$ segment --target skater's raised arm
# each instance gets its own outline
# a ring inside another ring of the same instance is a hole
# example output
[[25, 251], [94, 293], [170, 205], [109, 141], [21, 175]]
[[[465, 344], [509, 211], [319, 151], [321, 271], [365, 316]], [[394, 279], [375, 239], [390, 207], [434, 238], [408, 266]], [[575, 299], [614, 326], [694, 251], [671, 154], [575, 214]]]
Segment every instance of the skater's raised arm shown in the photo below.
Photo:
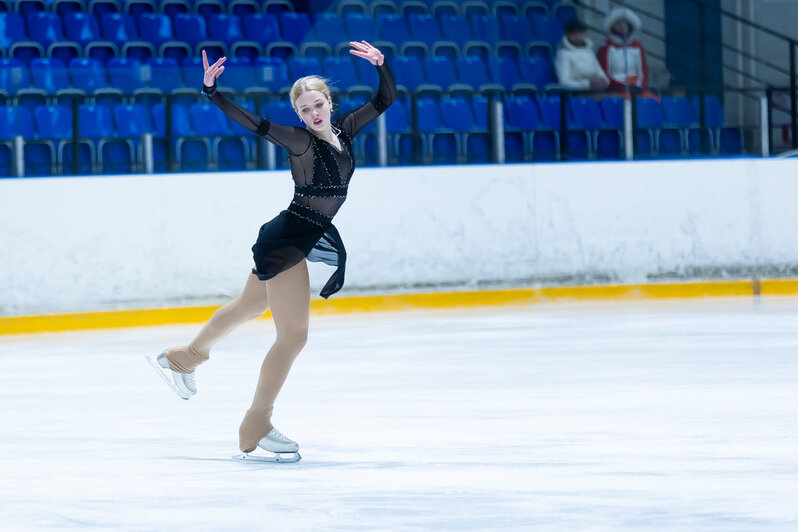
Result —
[[379, 116], [396, 100], [397, 90], [394, 78], [384, 59], [384, 55], [376, 48], [365, 41], [357, 42], [349, 42], [353, 48], [350, 53], [367, 60], [377, 67], [379, 78], [379, 85], [376, 95], [368, 102], [346, 114], [341, 121], [344, 128], [350, 136], [354, 136], [368, 124]]
[[203, 91], [211, 100], [216, 105], [227, 115], [243, 127], [277, 145], [284, 148], [293, 155], [299, 155], [307, 151], [310, 144], [310, 133], [303, 128], [283, 125], [274, 123], [267, 119], [256, 115], [245, 108], [227, 99], [217, 89], [216, 79], [225, 70], [223, 64], [226, 58], [222, 58], [212, 65], [208, 65], [207, 56], [203, 49], [203, 64], [205, 68], [205, 73], [203, 83]]

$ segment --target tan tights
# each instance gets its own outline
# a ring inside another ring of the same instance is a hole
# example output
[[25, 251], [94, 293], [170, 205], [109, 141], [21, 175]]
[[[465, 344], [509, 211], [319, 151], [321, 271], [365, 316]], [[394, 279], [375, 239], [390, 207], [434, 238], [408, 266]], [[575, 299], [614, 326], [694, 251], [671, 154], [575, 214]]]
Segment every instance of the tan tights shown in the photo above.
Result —
[[190, 373], [200, 364], [208, 360], [211, 347], [243, 323], [260, 316], [270, 307], [276, 329], [276, 339], [263, 362], [258, 383], [252, 403], [239, 429], [240, 448], [244, 453], [254, 450], [259, 440], [273, 428], [270, 420], [275, 400], [285, 381], [293, 362], [306, 343], [309, 319], [310, 295], [308, 271], [305, 260], [265, 282], [259, 280], [255, 274], [250, 274], [242, 292], [237, 298], [217, 310], [188, 346], [172, 348], [164, 352], [173, 370], [184, 373]]

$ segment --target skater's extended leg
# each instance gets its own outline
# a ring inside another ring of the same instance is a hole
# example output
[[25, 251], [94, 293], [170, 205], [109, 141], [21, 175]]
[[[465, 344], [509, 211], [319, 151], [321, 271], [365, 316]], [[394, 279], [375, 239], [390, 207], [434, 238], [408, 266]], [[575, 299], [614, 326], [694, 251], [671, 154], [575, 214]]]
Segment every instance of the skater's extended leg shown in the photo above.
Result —
[[164, 353], [172, 370], [181, 373], [191, 373], [200, 364], [208, 360], [211, 347], [242, 324], [260, 316], [265, 313], [269, 306], [269, 300], [266, 282], [259, 280], [255, 274], [251, 273], [248, 278], [241, 294], [232, 301], [218, 309], [203, 327], [189, 345], [167, 349]]
[[255, 449], [261, 439], [272, 431], [273, 427], [270, 420], [275, 400], [285, 381], [292, 364], [306, 343], [309, 323], [310, 293], [308, 271], [306, 262], [302, 261], [295, 266], [281, 273], [267, 282], [268, 293], [277, 334], [275, 342], [269, 351], [262, 365], [258, 383], [251, 407], [248, 411], [240, 427], [240, 449], [244, 452], [250, 452]]

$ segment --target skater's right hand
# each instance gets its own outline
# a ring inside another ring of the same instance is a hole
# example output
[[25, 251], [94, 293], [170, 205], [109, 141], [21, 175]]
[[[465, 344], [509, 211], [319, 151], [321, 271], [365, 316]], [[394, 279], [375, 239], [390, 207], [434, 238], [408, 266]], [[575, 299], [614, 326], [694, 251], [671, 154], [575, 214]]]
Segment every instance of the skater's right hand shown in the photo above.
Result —
[[204, 70], [204, 78], [203, 82], [205, 87], [214, 87], [216, 80], [226, 67], [222, 66], [227, 57], [222, 57], [212, 65], [209, 66], [206, 52], [203, 49], [202, 54]]

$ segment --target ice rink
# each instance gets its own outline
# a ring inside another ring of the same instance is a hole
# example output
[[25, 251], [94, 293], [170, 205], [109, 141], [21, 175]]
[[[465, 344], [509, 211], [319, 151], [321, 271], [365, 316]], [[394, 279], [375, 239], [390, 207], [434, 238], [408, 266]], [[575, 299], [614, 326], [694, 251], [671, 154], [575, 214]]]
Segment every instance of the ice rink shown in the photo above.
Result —
[[297, 464], [255, 464], [235, 462], [238, 426], [251, 398], [262, 358], [274, 337], [271, 321], [254, 321], [220, 343], [197, 373], [198, 395], [189, 401], [178, 400], [144, 360], [144, 356], [189, 341], [199, 326], [172, 326], [108, 331], [0, 337], [0, 530], [242, 531], [265, 530], [653, 530], [774, 531], [798, 528], [798, 299], [734, 300], [566, 305], [312, 317], [309, 345], [299, 358], [276, 405], [274, 425], [301, 445], [302, 461]]

